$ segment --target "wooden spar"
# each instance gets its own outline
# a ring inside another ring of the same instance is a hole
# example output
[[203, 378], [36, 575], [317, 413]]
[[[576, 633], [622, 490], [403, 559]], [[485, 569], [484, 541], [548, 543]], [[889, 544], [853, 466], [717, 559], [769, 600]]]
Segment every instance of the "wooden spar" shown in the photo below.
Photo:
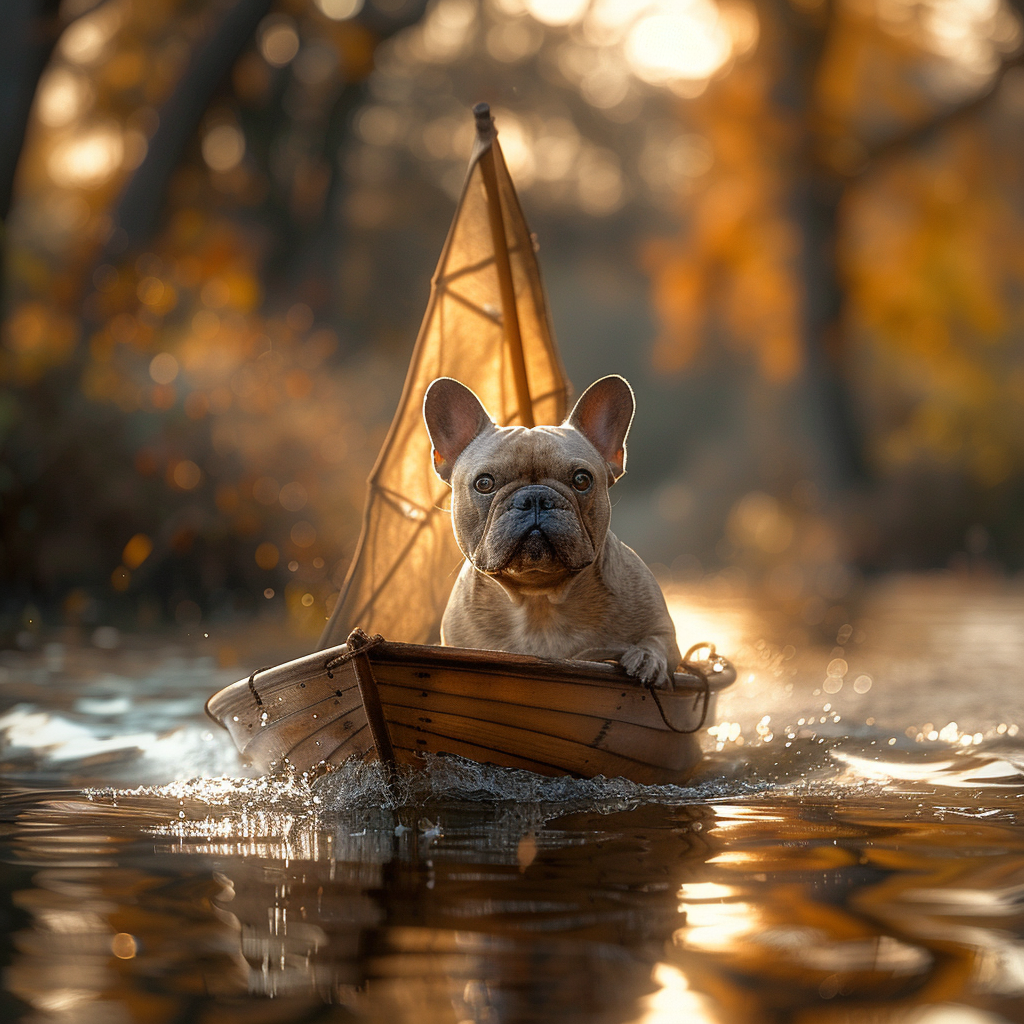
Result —
[[373, 643], [362, 630], [356, 629], [350, 633], [347, 643], [352, 656], [351, 661], [368, 726], [379, 759], [384, 769], [388, 785], [392, 784], [396, 762], [393, 745], [387, 721], [385, 717], [377, 684], [373, 672], [367, 649]]
[[481, 139], [492, 138], [492, 144], [487, 146], [480, 158], [479, 162], [487, 198], [487, 205], [502, 307], [502, 324], [504, 336], [511, 358], [521, 424], [528, 428], [534, 427], [533, 405], [529, 387], [511, 267], [494, 162], [493, 145], [494, 129], [489, 107], [485, 102], [474, 106], [477, 130]]

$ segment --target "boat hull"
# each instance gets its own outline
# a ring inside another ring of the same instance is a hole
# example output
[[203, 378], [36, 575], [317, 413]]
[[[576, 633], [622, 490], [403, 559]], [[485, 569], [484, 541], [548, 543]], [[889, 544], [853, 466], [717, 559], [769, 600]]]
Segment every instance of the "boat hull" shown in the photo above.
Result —
[[456, 754], [479, 762], [530, 770], [544, 775], [623, 776], [645, 784], [683, 781], [703, 755], [695, 732], [710, 718], [716, 693], [735, 678], [731, 664], [718, 656], [676, 675], [674, 691], [653, 691], [628, 677], [619, 666], [609, 663], [554, 661], [496, 652], [375, 641], [360, 650], [343, 645], [261, 671], [227, 687], [209, 699], [207, 713], [227, 729], [245, 758], [261, 770], [311, 771], [322, 765], [377, 757], [400, 764], [422, 766], [424, 754]]

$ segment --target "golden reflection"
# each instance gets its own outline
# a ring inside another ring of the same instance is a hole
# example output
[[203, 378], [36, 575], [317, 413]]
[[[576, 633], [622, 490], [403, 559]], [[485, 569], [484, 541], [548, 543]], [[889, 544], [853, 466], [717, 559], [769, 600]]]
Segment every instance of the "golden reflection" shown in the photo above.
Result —
[[628, 1024], [678, 1024], [683, 1021], [694, 1024], [723, 1024], [725, 1018], [717, 1012], [713, 1000], [703, 994], [692, 989], [686, 977], [678, 968], [666, 963], [657, 963], [652, 973], [652, 981], [660, 986], [658, 991], [640, 1000], [643, 1013]]
[[678, 897], [685, 904], [705, 902], [730, 899], [739, 895], [741, 891], [734, 886], [713, 882], [689, 882], [682, 885], [678, 892]]
[[[174, 1001], [198, 958], [210, 973], [203, 989], [214, 1017], [232, 1000], [262, 999], [270, 1022], [294, 1019], [297, 1001], [343, 1003], [369, 1019], [405, 1024], [528, 1017], [547, 1024], [581, 1013], [621, 1024], [666, 1024], [683, 1019], [709, 1024], [762, 1024], [765, 1019], [807, 1020], [922, 1019], [961, 999], [1011, 997], [1022, 990], [1011, 924], [1024, 886], [1024, 848], [1013, 829], [973, 820], [952, 828], [941, 820], [908, 821], [899, 808], [814, 805], [642, 807], [611, 813], [557, 811], [538, 804], [441, 804], [393, 809], [355, 805], [354, 781], [318, 789], [267, 780], [209, 780], [41, 805], [24, 813], [15, 849], [20, 863], [44, 862], [59, 853], [66, 868], [40, 870], [15, 902], [31, 916], [8, 974], [8, 988], [47, 1015], [97, 999], [130, 1006], [143, 990]], [[324, 807], [329, 794], [346, 808], [340, 813]], [[92, 849], [107, 850], [101, 866]]]
[[734, 901], [711, 904], [702, 903], [692, 904], [684, 901], [679, 908], [686, 914], [687, 926], [675, 933], [675, 941], [685, 948], [707, 951], [726, 951], [736, 946], [740, 939], [759, 932], [763, 929], [764, 924], [755, 905], [740, 901]]
[[686, 649], [694, 643], [713, 641], [718, 651], [727, 657], [733, 657], [757, 630], [757, 614], [753, 604], [745, 605], [740, 602], [716, 602], [701, 595], [674, 585], [665, 587], [669, 612], [675, 625], [681, 648]]
[[[840, 748], [832, 751], [832, 757], [856, 770], [862, 777], [886, 780], [922, 781], [934, 786], [957, 788], [969, 786], [980, 787], [1004, 787], [1011, 790], [1020, 784], [1024, 773], [1019, 766], [999, 757], [973, 757], [969, 759], [937, 757], [924, 760], [899, 758], [891, 756], [882, 761], [876, 758], [864, 757]], [[975, 743], [975, 734], [960, 737], [960, 746], [966, 746]], [[947, 738], [946, 743], [957, 742], [955, 738]]]
[[160, 384], [170, 384], [178, 377], [179, 365], [174, 356], [167, 352], [162, 352], [153, 357], [150, 363], [149, 372], [154, 382]]

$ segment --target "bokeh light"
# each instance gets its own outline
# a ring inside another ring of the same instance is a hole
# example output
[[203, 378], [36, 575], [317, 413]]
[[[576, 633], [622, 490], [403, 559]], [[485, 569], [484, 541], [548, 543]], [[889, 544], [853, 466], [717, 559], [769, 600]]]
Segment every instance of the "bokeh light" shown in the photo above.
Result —
[[240, 163], [245, 153], [245, 141], [244, 136], [238, 127], [232, 124], [220, 124], [211, 128], [203, 138], [202, 149], [203, 158], [211, 169], [220, 172], [230, 171]]
[[269, 15], [260, 25], [258, 33], [260, 51], [267, 63], [277, 68], [285, 67], [294, 59], [299, 49], [299, 36], [294, 23], [290, 18], [277, 15]]
[[640, 78], [652, 84], [670, 84], [679, 80], [694, 82], [707, 79], [724, 65], [731, 53], [731, 40], [714, 3], [694, 0], [683, 9], [670, 13], [650, 14], [635, 24], [629, 34], [625, 52], [631, 67]]
[[[0, 461], [6, 552], [47, 551], [32, 572], [63, 599], [84, 582], [59, 566], [90, 564], [90, 602], [115, 593], [131, 603], [158, 579], [191, 579], [159, 602], [167, 617], [186, 605], [249, 608], [265, 588], [278, 595], [266, 605], [321, 622], [337, 593], [355, 543], [364, 488], [425, 299], [425, 286], [473, 145], [472, 102], [490, 100], [507, 162], [553, 278], [568, 358], [588, 367], [604, 359], [658, 395], [638, 422], [638, 452], [620, 512], [679, 583], [734, 593], [756, 586], [812, 627], [856, 590], [859, 565], [887, 565], [897, 550], [952, 551], [975, 565], [1014, 547], [1015, 521], [1003, 501], [1024, 473], [1018, 264], [1023, 75], [1011, 65], [1022, 41], [1021, 20], [1004, 0], [880, 0], [778, 9], [735, 0], [430, 0], [422, 8], [347, 0], [305, 0], [270, 8], [185, 127], [171, 98], [194, 86], [188, 54], [201, 52], [217, 22], [208, 7], [64, 4], [54, 53], [38, 80], [7, 228], [2, 409], [17, 409], [13, 437], [38, 438], [40, 465], [58, 465], [70, 443], [89, 444], [99, 460], [69, 458], [73, 483]], [[823, 425], [845, 402], [885, 512], [835, 505]], [[812, 397], [808, 298], [833, 288], [827, 347], [846, 398]], [[64, 439], [30, 412], [63, 373], [77, 382]], [[818, 19], [830, 24], [812, 75], [791, 31]], [[54, 525], [65, 492], [102, 494], [115, 508], [79, 506], [75, 528]], [[831, 246], [836, 270], [828, 281], [813, 276], [806, 246]], [[163, 166], [174, 169], [142, 203], [131, 189]], [[903, 527], [923, 505], [942, 527], [933, 535]], [[656, 472], [644, 449], [675, 454]], [[697, 453], [709, 444], [723, 450], [712, 468]], [[783, 80], [807, 93], [782, 104]], [[811, 239], [810, 224], [826, 224], [832, 241]], [[124, 483], [99, 487], [88, 472]], [[835, 205], [804, 208], [829, 193]], [[715, 416], [732, 408], [728, 430]]]
[[54, 147], [47, 162], [47, 168], [54, 183], [65, 188], [95, 188], [104, 184], [119, 170], [124, 154], [124, 139], [118, 126], [112, 122], [98, 125], [61, 140]]
[[316, 5], [325, 15], [333, 20], [344, 20], [354, 17], [363, 8], [363, 0], [316, 0]]

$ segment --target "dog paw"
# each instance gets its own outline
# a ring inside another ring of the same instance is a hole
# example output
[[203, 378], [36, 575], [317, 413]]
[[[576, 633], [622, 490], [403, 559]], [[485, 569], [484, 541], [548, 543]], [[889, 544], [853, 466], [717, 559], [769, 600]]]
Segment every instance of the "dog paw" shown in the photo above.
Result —
[[643, 644], [630, 646], [620, 657], [620, 663], [629, 675], [646, 684], [651, 684], [662, 689], [672, 689], [672, 681], [666, 655]]

